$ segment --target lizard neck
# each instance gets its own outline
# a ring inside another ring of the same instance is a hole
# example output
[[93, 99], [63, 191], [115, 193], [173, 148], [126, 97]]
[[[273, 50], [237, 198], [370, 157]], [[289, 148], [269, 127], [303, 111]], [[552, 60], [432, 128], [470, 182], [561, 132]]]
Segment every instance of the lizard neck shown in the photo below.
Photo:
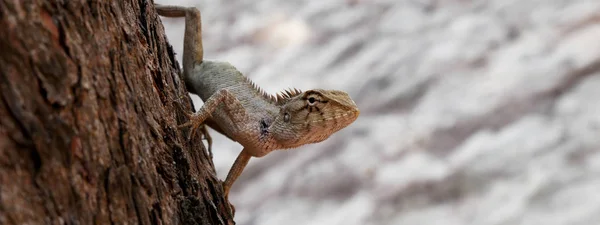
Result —
[[264, 118], [260, 121], [259, 138], [259, 143], [263, 149], [268, 152], [278, 149], [282, 148], [281, 147], [275, 139], [273, 133], [272, 127], [273, 123], [276, 118]]
[[260, 116], [255, 117], [253, 125], [246, 129], [250, 129], [252, 134], [244, 136], [247, 137], [237, 141], [241, 143], [249, 154], [255, 157], [261, 157], [265, 155], [274, 150], [280, 149], [283, 147], [275, 140], [273, 133], [272, 126], [277, 116], [275, 112], [265, 113], [270, 111], [264, 110]]

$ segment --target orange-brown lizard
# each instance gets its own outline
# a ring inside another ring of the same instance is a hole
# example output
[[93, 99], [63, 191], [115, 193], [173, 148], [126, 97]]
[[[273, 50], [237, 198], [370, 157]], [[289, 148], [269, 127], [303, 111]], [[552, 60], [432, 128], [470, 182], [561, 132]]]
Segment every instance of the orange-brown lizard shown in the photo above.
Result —
[[158, 14], [167, 17], [185, 17], [185, 28], [183, 62], [183, 78], [189, 91], [200, 96], [205, 104], [195, 113], [189, 115], [190, 121], [179, 127], [191, 126], [190, 137], [201, 124], [205, 123], [224, 134], [231, 139], [240, 143], [243, 148], [229, 172], [223, 186], [224, 192], [227, 199], [230, 188], [246, 166], [251, 157], [261, 157], [274, 150], [293, 148], [311, 143], [321, 142], [337, 131], [347, 126], [357, 119], [359, 111], [354, 101], [344, 91], [315, 89], [302, 92], [296, 89], [288, 90], [273, 96], [267, 94], [229, 63], [203, 60], [203, 49], [200, 11], [193, 7], [155, 5]]

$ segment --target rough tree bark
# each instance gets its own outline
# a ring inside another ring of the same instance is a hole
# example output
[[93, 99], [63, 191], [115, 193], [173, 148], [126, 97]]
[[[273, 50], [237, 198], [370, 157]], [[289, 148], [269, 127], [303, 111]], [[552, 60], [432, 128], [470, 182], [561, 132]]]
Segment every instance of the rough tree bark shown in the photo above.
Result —
[[164, 34], [164, 30], [152, 2], [144, 0], [59, 0], [43, 1], [0, 0], [0, 224], [232, 224], [232, 215], [225, 209], [226, 203], [212, 164], [198, 136], [192, 144], [185, 140], [185, 133], [175, 127], [186, 119], [182, 112], [191, 110], [191, 102], [179, 74], [179, 67]]

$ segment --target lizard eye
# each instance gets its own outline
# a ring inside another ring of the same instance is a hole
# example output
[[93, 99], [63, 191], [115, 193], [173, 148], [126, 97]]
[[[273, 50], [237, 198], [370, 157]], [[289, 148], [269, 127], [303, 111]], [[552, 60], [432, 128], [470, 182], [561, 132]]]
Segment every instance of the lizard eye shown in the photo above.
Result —
[[317, 100], [313, 97], [309, 97], [311, 98], [307, 98], [309, 99], [307, 100], [309, 104], [309, 105], [313, 105], [316, 101]]
[[284, 115], [283, 120], [284, 118], [284, 122], [289, 122], [290, 118], [290, 114], [286, 112]]

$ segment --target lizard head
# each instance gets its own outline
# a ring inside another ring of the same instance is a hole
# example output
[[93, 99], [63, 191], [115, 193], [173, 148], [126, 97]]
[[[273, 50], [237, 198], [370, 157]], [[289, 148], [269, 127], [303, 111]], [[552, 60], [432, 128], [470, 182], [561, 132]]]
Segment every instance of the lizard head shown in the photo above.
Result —
[[360, 113], [356, 105], [346, 92], [334, 90], [326, 90], [317, 89], [306, 91], [290, 97], [281, 103], [279, 114], [270, 128], [273, 139], [281, 148], [294, 148], [306, 144], [320, 142], [326, 139], [332, 134], [354, 122]]

